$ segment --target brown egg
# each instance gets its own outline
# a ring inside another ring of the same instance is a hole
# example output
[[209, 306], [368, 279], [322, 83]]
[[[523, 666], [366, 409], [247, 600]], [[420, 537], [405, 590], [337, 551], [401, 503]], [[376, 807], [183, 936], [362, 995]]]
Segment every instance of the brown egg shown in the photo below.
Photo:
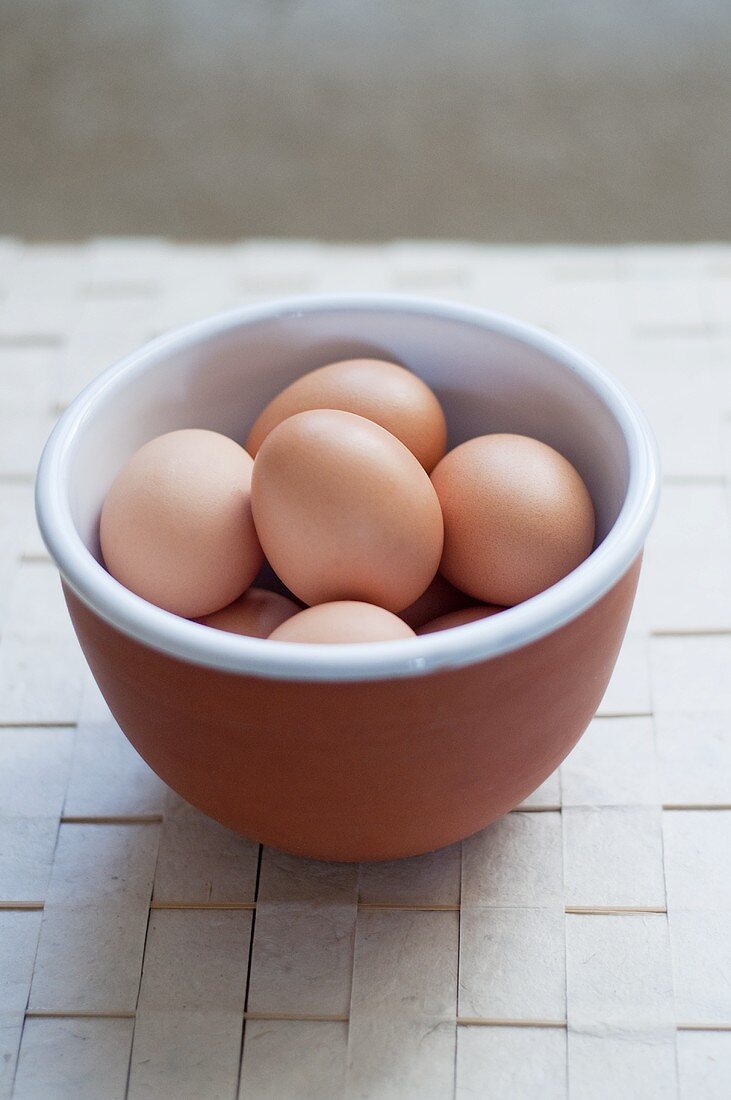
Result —
[[553, 585], [580, 564], [592, 550], [595, 520], [591, 498], [577, 471], [559, 452], [538, 441], [521, 435], [497, 434], [473, 438], [454, 449], [437, 465], [432, 477], [444, 515], [445, 539], [440, 571], [453, 584], [483, 602], [507, 606], [517, 604]]
[[478, 621], [496, 614], [505, 609], [492, 605], [475, 605], [460, 609], [440, 616], [421, 626], [416, 632], [419, 636], [431, 633], [439, 632]]
[[424, 591], [434, 577], [440, 558], [443, 539], [442, 517], [437, 496], [427, 474], [409, 450], [385, 429], [360, 416], [337, 410], [313, 410], [294, 415], [277, 426], [267, 437], [255, 460], [252, 482], [252, 507], [259, 538], [272, 568], [294, 594], [308, 605], [349, 599], [371, 603], [395, 612], [409, 605]]
[[438, 573], [425, 592], [410, 606], [399, 612], [399, 617], [413, 629], [417, 630], [425, 624], [438, 617], [459, 609], [473, 606], [473, 599], [455, 588]]
[[415, 633], [399, 618], [390, 612], [371, 604], [353, 601], [337, 601], [310, 607], [289, 618], [270, 635], [271, 640], [280, 641], [323, 644], [376, 642], [412, 638]]
[[136, 451], [116, 477], [103, 504], [100, 527], [101, 548], [106, 567], [115, 578], [138, 595], [164, 609], [188, 618], [204, 616], [231, 603], [250, 585], [261, 564], [262, 554], [252, 520], [250, 492], [253, 461], [243, 448], [228, 437], [208, 430], [186, 429], [159, 436]]
[[330, 364], [312, 371], [299, 378], [277, 395], [262, 412], [251, 429], [246, 445], [248, 452], [255, 456], [268, 433], [278, 424], [293, 414], [312, 409], [331, 408], [358, 414], [382, 426], [398, 438], [418, 459], [429, 473], [444, 454], [446, 447], [446, 423], [441, 407], [435, 395], [423, 381], [408, 370], [391, 362], [372, 359], [353, 359]]
[[268, 638], [272, 631], [301, 610], [297, 604], [278, 593], [259, 588], [252, 587], [230, 605], [199, 620], [203, 625], [240, 635], [258, 638]]

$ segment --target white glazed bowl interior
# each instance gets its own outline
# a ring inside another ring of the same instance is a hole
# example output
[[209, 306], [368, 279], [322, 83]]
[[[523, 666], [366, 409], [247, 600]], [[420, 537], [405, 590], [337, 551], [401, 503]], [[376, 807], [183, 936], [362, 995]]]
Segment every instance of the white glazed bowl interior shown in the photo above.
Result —
[[[353, 680], [412, 675], [467, 664], [517, 648], [552, 631], [591, 605], [619, 579], [641, 549], [657, 506], [658, 474], [655, 445], [642, 415], [623, 389], [590, 361], [539, 330], [488, 312], [435, 301], [386, 297], [289, 299], [218, 316], [156, 340], [108, 369], [79, 396], [60, 419], [44, 452], [37, 481], [37, 508], [42, 534], [68, 585], [103, 618], [139, 640], [178, 657], [220, 669], [298, 680]], [[472, 436], [498, 431], [529, 434], [555, 447], [577, 467], [592, 494], [597, 518], [597, 547], [587, 561], [551, 589], [502, 614], [456, 630], [404, 641], [352, 646], [291, 645], [238, 637], [182, 620], [141, 600], [114, 580], [99, 563], [98, 522], [103, 497], [117, 472], [136, 448], [160, 433], [184, 427], [211, 428], [243, 442], [255, 417], [274, 394], [299, 375], [325, 363], [358, 355], [396, 360], [425, 379], [442, 401], [450, 429], [450, 447]]]

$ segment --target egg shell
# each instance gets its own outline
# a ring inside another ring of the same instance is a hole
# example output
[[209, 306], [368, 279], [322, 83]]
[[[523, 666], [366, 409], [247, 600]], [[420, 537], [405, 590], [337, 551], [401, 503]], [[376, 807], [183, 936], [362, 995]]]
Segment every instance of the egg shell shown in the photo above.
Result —
[[330, 644], [365, 643], [413, 638], [415, 633], [397, 616], [379, 607], [359, 601], [337, 601], [317, 605], [301, 611], [272, 632], [271, 640], [303, 643]]
[[277, 426], [268, 436], [255, 459], [252, 483], [252, 504], [255, 523], [264, 551], [275, 572], [296, 597], [309, 605], [342, 600], [364, 601], [397, 613], [417, 599], [433, 579], [441, 556], [443, 537], [442, 515], [436, 493], [422, 466], [401, 442], [377, 424], [351, 413], [333, 410], [313, 410], [294, 415]]
[[451, 451], [433, 471], [432, 479], [441, 503], [445, 529], [444, 549], [440, 571], [454, 586], [487, 603], [508, 606], [524, 601], [553, 585], [579, 565], [592, 550], [595, 526], [594, 510], [589, 493], [576, 469], [557, 451], [536, 439], [512, 434], [494, 434], [471, 439]]
[[413, 629], [417, 630], [426, 623], [438, 617], [463, 608], [471, 607], [475, 604], [472, 598], [457, 589], [438, 573], [423, 594], [412, 604], [399, 613], [399, 617]]
[[291, 600], [278, 593], [255, 587], [251, 587], [248, 591], [226, 607], [198, 620], [205, 626], [245, 636], [260, 638], [266, 638], [280, 625], [302, 609]]
[[201, 429], [183, 429], [157, 437], [136, 451], [118, 474], [108, 492], [101, 512], [100, 539], [106, 569], [131, 591], [159, 607], [184, 617], [196, 618], [224, 608], [248, 588], [262, 563], [262, 554], [253, 523], [250, 492], [253, 460], [239, 444], [218, 433]]
[[447, 434], [445, 418], [438, 399], [425, 383], [413, 373], [394, 363], [375, 359], [351, 359], [330, 364], [311, 371], [297, 379], [275, 397], [258, 417], [250, 431], [246, 445], [248, 452], [255, 456], [269, 432], [278, 424], [295, 413], [313, 409], [330, 408], [357, 414], [380, 425], [397, 437], [413, 453], [429, 473], [445, 453]]
[[472, 623], [490, 617], [505, 609], [501, 607], [481, 604], [464, 608], [447, 613], [428, 622], [416, 630], [417, 635], [422, 635], [439, 632]]

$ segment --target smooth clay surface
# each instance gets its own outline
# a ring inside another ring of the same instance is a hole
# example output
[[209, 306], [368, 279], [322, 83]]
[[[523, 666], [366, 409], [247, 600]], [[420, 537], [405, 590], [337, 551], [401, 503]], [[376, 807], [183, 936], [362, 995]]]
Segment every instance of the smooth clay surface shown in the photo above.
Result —
[[435, 849], [472, 833], [509, 811], [554, 771], [587, 726], [606, 688], [625, 630], [639, 574], [639, 559], [609, 592], [579, 617], [531, 645], [477, 664], [423, 676], [372, 682], [295, 682], [226, 673], [177, 660], [127, 637], [94, 613], [66, 588], [66, 599], [84, 653], [115, 718], [148, 764], [180, 795], [223, 824], [267, 844], [309, 857], [350, 861], [399, 858]]

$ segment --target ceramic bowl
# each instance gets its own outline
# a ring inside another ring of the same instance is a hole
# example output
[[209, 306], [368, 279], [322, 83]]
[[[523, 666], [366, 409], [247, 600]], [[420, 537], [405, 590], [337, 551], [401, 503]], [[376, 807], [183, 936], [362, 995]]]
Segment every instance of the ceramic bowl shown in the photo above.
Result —
[[[585, 357], [538, 330], [492, 313], [434, 301], [372, 296], [280, 301], [227, 313], [158, 339], [103, 372], [62, 415], [44, 451], [37, 479], [37, 509], [41, 532], [60, 571], [73, 624], [96, 681], [122, 730], [154, 771], [180, 795], [216, 820], [257, 840], [295, 853], [335, 860], [387, 859], [426, 852], [471, 834], [519, 804], [556, 768], [582, 734], [602, 698], [623, 638], [638, 578], [642, 548], [657, 504], [658, 468], [654, 442], [642, 415], [622, 388]], [[579, 469], [593, 497], [597, 518], [597, 545], [590, 557], [561, 582], [518, 607], [456, 630], [396, 642], [334, 646], [269, 642], [215, 631], [160, 610], [123, 588], [100, 564], [98, 520], [106, 489], [131, 452], [159, 433], [190, 426], [214, 429], [243, 442], [253, 419], [275, 393], [300, 374], [327, 362], [356, 355], [395, 359], [424, 378], [441, 398], [450, 427], [450, 445], [490, 431], [528, 433], [559, 449]]]

